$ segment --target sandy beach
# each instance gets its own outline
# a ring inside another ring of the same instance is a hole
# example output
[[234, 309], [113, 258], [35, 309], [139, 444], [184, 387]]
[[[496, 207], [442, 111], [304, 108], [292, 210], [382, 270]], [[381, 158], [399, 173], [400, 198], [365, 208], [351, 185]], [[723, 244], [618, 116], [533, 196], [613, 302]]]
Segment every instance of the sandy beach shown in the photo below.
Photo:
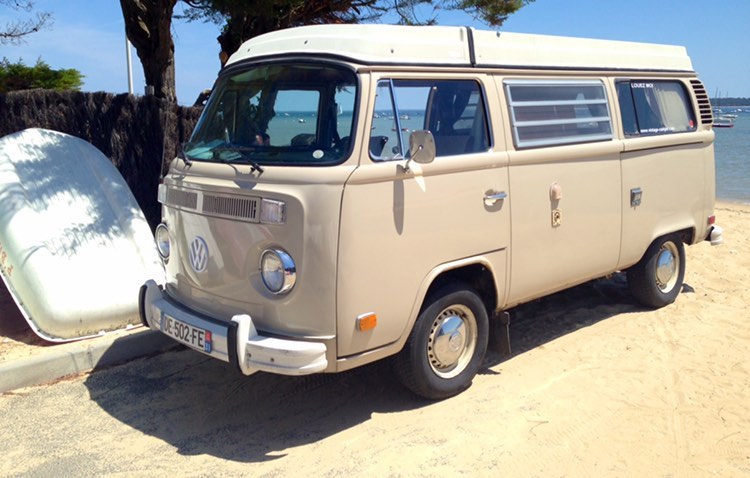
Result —
[[[704, 243], [687, 248], [687, 270], [683, 290], [674, 304], [656, 311], [639, 308], [630, 297], [623, 275], [594, 281], [511, 310], [512, 357], [502, 358], [492, 352], [469, 390], [451, 399], [434, 403], [413, 399], [389, 374], [389, 368], [380, 365], [328, 377], [316, 388], [312, 379], [279, 379], [265, 375], [252, 377], [241, 388], [254, 398], [271, 397], [266, 405], [259, 399], [256, 411], [244, 411], [236, 418], [252, 420], [256, 436], [264, 437], [269, 459], [230, 460], [222, 470], [250, 475], [299, 476], [670, 476], [750, 476], [750, 233], [750, 206], [720, 203], [716, 207], [717, 223], [725, 229], [725, 244], [716, 248]], [[1, 361], [36, 353], [43, 344], [17, 324], [22, 320], [4, 290], [0, 289]], [[182, 450], [172, 458], [163, 453], [159, 474], [179, 473], [189, 457], [191, 473], [215, 471], [216, 457], [205, 451], [189, 453]], [[154, 433], [142, 434], [133, 418], [123, 432], [133, 457], [171, 441]], [[244, 404], [244, 399], [231, 396], [225, 410]], [[192, 390], [184, 394], [199, 402], [204, 392]], [[194, 357], [192, 351], [166, 355]], [[111, 426], [100, 416], [95, 426]], [[160, 391], [154, 401], [164, 398], [169, 391]], [[290, 397], [305, 395], [304, 402]]]

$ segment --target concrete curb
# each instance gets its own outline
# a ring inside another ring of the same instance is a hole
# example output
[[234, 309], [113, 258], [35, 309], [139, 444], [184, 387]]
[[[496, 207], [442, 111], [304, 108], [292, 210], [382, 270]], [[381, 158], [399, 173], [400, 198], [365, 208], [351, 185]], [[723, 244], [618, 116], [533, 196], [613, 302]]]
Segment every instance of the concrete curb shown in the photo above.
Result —
[[40, 353], [33, 356], [0, 363], [0, 394], [18, 388], [43, 384], [66, 376], [121, 363], [150, 354], [166, 351], [178, 347], [177, 343], [161, 333], [143, 328], [133, 330], [108, 334], [101, 337], [65, 344], [51, 346]]

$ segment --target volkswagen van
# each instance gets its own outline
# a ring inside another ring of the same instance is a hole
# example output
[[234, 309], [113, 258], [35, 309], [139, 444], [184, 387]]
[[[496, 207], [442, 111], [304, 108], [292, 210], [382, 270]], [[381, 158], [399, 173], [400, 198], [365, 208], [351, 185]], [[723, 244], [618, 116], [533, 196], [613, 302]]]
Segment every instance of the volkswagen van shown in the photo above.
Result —
[[221, 72], [189, 143], [173, 162], [158, 191], [164, 218], [154, 234], [166, 268], [166, 283], [148, 281], [140, 290], [142, 322], [193, 349], [238, 367], [246, 376], [258, 370], [289, 375], [338, 372], [392, 356], [395, 373], [412, 392], [433, 399], [448, 398], [469, 386], [483, 360], [492, 326], [513, 306], [618, 271], [626, 271], [634, 299], [652, 308], [670, 305], [682, 289], [686, 246], [708, 240], [717, 245], [723, 238], [714, 218], [715, 187], [711, 104], [683, 47], [483, 31], [470, 28], [369, 25], [327, 25], [288, 29], [260, 36], [243, 44]]

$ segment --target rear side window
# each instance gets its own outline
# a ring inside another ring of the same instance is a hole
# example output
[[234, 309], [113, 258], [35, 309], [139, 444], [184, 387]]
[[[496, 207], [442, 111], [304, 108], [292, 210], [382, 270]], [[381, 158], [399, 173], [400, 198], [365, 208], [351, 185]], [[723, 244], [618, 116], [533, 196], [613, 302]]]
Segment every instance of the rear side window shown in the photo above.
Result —
[[678, 81], [629, 80], [617, 82], [617, 92], [621, 113], [624, 133], [628, 136], [655, 135], [695, 131], [697, 126], [694, 113], [689, 103], [689, 99], [683, 84]]
[[506, 80], [504, 84], [510, 111], [515, 144], [517, 148], [527, 148], [609, 140], [613, 138], [610, 114], [607, 97], [603, 82], [598, 80], [565, 80], [545, 81], [523, 80]]

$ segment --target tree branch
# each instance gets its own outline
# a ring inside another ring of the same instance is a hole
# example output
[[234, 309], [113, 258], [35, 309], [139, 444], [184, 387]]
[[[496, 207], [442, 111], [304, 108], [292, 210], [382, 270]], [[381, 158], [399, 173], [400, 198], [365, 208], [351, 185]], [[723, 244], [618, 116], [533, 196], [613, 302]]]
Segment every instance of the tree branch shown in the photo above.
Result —
[[[3, 30], [0, 30], [0, 45], [5, 44], [10, 44], [17, 45], [23, 42], [26, 36], [39, 31], [52, 25], [52, 18], [50, 13], [46, 12], [37, 12], [34, 19], [20, 20], [6, 24]], [[0, 5], [3, 5], [14, 10], [29, 12], [33, 11], [34, 1], [8, 0], [0, 0]]]

